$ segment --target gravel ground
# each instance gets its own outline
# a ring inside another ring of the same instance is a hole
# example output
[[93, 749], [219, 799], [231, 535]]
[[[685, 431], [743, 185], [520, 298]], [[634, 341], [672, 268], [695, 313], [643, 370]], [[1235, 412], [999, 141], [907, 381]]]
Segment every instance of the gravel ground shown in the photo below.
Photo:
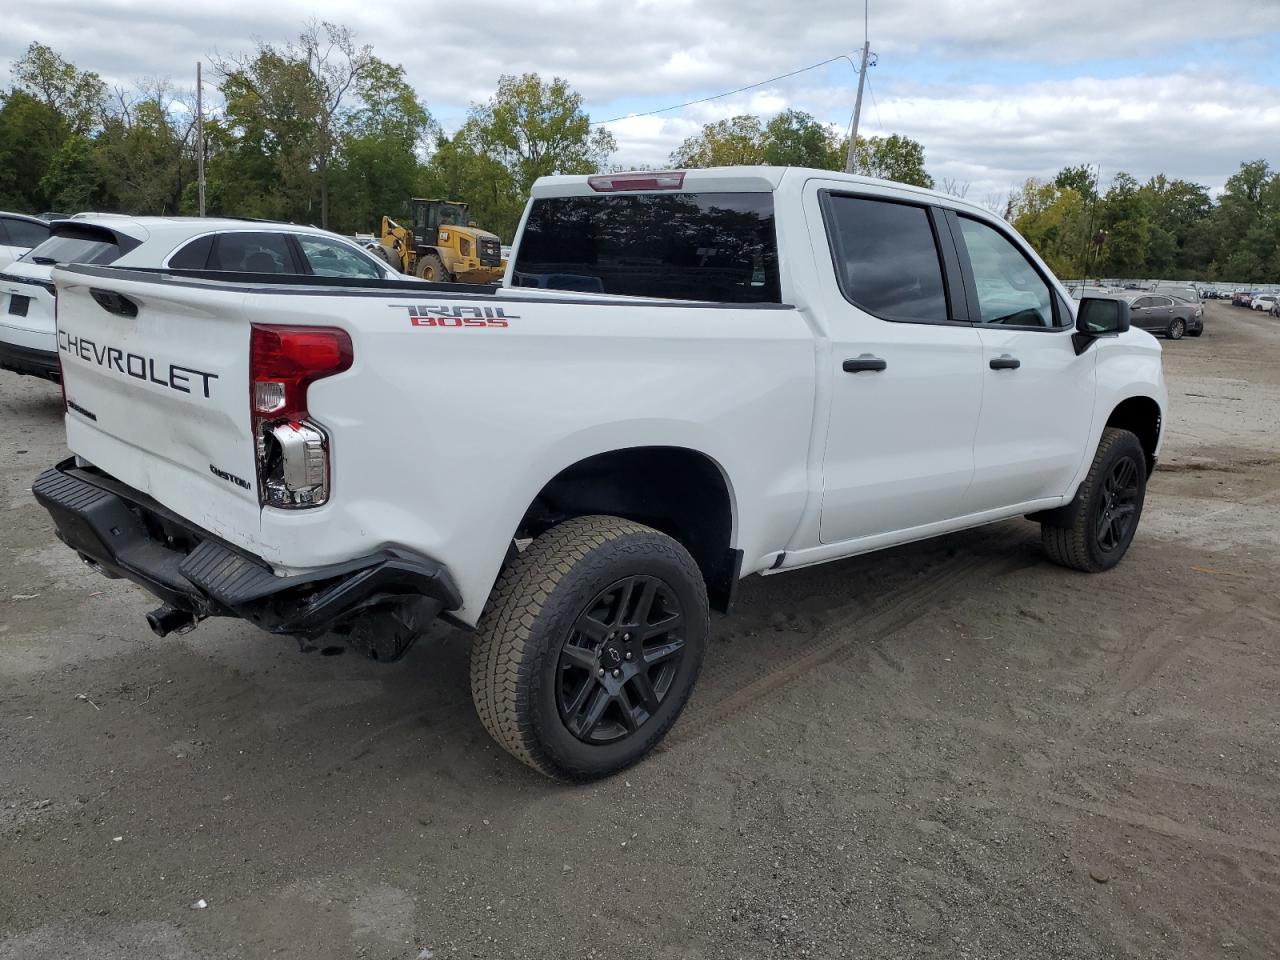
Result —
[[1280, 322], [1214, 302], [1204, 337], [1164, 345], [1171, 395], [1169, 437], [1137, 541], [1120, 569], [1094, 578], [1051, 567], [1039, 555], [1037, 527], [1019, 520], [851, 561], [745, 583], [736, 613], [713, 622], [715, 638], [693, 703], [659, 753], [628, 773], [589, 788], [555, 787], [513, 761], [488, 741], [468, 701], [466, 634], [442, 628], [395, 666], [309, 652], [238, 623], [211, 621], [187, 636], [156, 640], [141, 619], [154, 604], [137, 588], [93, 575], [58, 544], [27, 489], [38, 470], [64, 456], [58, 388], [0, 372], [0, 959], [297, 958], [600, 957], [1274, 958], [1280, 954], [1280, 460]]

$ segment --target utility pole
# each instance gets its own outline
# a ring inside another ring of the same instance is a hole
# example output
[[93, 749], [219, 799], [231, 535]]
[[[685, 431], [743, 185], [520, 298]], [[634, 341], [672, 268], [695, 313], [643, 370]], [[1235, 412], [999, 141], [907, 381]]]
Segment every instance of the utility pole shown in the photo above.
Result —
[[197, 114], [196, 131], [199, 217], [205, 217], [205, 179], [204, 164], [205, 154], [203, 124], [202, 71], [202, 63], [197, 61]]
[[851, 132], [847, 152], [845, 168], [845, 173], [854, 173], [855, 150], [865, 81], [869, 58], [869, 38], [864, 43], [856, 98]]

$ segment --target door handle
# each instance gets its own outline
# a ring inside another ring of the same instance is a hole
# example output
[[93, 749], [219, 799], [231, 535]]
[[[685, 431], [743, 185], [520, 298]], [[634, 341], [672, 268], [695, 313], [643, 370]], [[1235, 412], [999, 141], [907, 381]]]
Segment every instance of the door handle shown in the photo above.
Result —
[[999, 357], [992, 358], [989, 363], [990, 368], [994, 370], [1009, 369], [1018, 369], [1021, 361], [1008, 354], [1004, 354]]
[[863, 372], [877, 372], [884, 371], [887, 366], [886, 360], [864, 353], [855, 358], [844, 360], [842, 366], [843, 371], [852, 373]]

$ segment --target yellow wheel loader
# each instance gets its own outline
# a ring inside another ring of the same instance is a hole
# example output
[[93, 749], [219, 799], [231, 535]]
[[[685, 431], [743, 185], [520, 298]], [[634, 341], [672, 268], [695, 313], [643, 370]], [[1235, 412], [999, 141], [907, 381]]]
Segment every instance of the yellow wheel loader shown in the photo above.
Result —
[[500, 239], [494, 234], [480, 229], [468, 220], [468, 205], [462, 202], [415, 198], [410, 201], [411, 226], [405, 226], [386, 216], [382, 220], [379, 254], [390, 265], [407, 274], [415, 275], [424, 280], [483, 284], [501, 281], [506, 265], [501, 256]]

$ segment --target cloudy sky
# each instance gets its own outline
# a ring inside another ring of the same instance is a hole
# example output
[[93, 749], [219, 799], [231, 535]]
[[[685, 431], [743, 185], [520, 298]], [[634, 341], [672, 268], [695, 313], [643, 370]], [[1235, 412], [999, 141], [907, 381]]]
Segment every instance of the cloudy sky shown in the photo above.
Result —
[[[196, 60], [250, 49], [255, 40], [284, 41], [312, 16], [347, 24], [384, 59], [401, 63], [435, 117], [450, 129], [462, 121], [468, 103], [488, 98], [499, 74], [531, 71], [564, 77], [585, 96], [592, 119], [624, 118], [609, 125], [619, 143], [616, 163], [662, 165], [673, 147], [706, 122], [748, 111], [767, 116], [793, 106], [844, 129], [851, 115], [857, 74], [843, 61], [713, 102], [646, 117], [628, 116], [741, 87], [838, 55], [858, 56], [865, 32], [861, 4], [847, 0], [485, 0], [468, 19], [465, 5], [428, 0], [415, 4], [221, 0], [191, 5], [164, 0], [4, 0], [0, 74], [35, 39], [115, 85], [161, 76], [187, 86]], [[870, 70], [861, 128], [865, 134], [902, 133], [923, 142], [931, 174], [967, 186], [970, 200], [999, 197], [1030, 176], [1048, 176], [1065, 163], [1098, 163], [1105, 183], [1119, 169], [1143, 178], [1161, 171], [1218, 188], [1243, 160], [1265, 158], [1280, 167], [1280, 0], [870, 0], [870, 39], [879, 64]]]

